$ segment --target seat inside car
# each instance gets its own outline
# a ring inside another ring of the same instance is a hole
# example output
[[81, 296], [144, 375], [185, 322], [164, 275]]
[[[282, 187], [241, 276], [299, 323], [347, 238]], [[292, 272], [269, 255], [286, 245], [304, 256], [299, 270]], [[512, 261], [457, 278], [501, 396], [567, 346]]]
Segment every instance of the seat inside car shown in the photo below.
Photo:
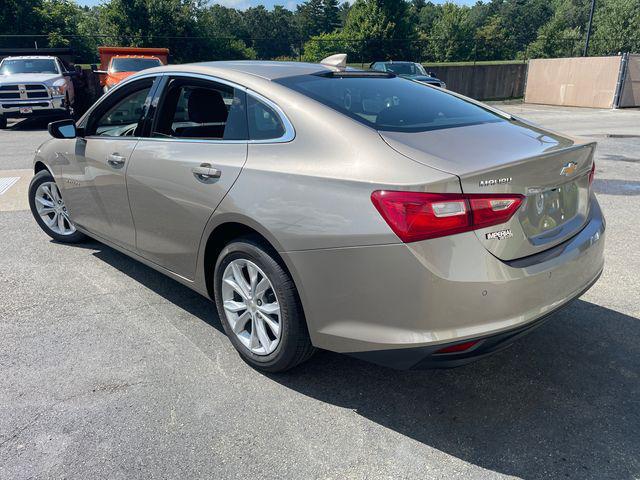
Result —
[[226, 105], [220, 92], [216, 90], [203, 88], [195, 88], [190, 92], [187, 105], [188, 117], [189, 121], [200, 125], [176, 128], [176, 136], [180, 137], [195, 138], [223, 138], [228, 112]]

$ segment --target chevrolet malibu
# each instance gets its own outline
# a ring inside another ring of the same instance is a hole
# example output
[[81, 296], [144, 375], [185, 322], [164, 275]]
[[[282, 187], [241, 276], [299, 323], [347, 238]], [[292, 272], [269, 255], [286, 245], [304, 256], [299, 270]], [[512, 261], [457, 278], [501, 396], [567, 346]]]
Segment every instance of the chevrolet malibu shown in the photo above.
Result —
[[399, 369], [458, 366], [502, 349], [541, 324], [551, 313], [582, 294], [597, 280], [603, 268], [604, 219], [592, 189], [594, 144], [554, 133], [462, 96], [383, 72], [350, 70], [332, 57], [322, 64], [235, 61], [159, 67], [131, 76], [103, 97], [76, 123], [65, 119], [48, 126], [53, 138], [37, 150], [28, 199], [37, 224], [55, 241], [73, 243], [92, 237], [165, 274], [213, 300], [228, 337], [244, 361], [263, 371], [284, 371], [308, 359], [318, 347]]

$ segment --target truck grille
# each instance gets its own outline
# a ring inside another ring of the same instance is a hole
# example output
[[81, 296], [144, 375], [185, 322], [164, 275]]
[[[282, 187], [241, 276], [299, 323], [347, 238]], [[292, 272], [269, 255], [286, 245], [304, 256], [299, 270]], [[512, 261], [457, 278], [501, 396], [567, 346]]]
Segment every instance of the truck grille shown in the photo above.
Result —
[[9, 100], [7, 99], [16, 100], [24, 100], [40, 98], [49, 98], [49, 92], [46, 86], [42, 84], [17, 84], [15, 85], [6, 85], [0, 86], [0, 99]]

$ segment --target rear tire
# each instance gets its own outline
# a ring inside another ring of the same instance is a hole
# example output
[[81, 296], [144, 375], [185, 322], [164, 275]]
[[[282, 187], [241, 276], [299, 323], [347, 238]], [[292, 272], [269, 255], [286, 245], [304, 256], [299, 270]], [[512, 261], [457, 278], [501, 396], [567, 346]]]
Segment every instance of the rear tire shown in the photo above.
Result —
[[75, 229], [75, 225], [70, 220], [61, 193], [54, 179], [48, 170], [42, 170], [35, 175], [31, 181], [28, 193], [28, 198], [31, 211], [37, 223], [46, 234], [56, 241], [63, 243], [77, 243], [85, 240], [87, 236]]
[[[271, 372], [282, 372], [294, 367], [310, 358], [315, 351], [310, 339], [304, 315], [295, 286], [290, 276], [275, 258], [274, 254], [256, 238], [247, 237], [235, 240], [226, 245], [218, 257], [213, 273], [215, 301], [220, 319], [227, 335], [243, 360], [255, 369]], [[266, 319], [265, 312], [270, 316]]]

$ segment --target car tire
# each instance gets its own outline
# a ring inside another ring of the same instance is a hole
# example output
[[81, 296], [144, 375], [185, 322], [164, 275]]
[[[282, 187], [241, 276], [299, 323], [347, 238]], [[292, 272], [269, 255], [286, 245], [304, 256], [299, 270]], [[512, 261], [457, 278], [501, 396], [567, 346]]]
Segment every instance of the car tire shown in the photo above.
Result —
[[7, 127], [7, 119], [4, 115], [0, 115], [0, 129], [6, 129]]
[[[218, 257], [213, 273], [214, 297], [220, 319], [227, 335], [243, 360], [256, 369], [269, 372], [282, 372], [290, 369], [309, 359], [315, 351], [310, 339], [303, 311], [294, 282], [288, 273], [276, 258], [277, 254], [255, 237], [246, 237], [233, 241], [225, 246]], [[239, 270], [245, 281], [244, 286], [253, 293], [248, 295], [252, 299], [244, 298], [226, 281], [236, 279], [235, 275]], [[270, 313], [271, 322], [265, 320], [265, 311], [274, 312], [274, 305], [278, 306], [278, 314]], [[247, 315], [246, 328], [240, 333], [244, 321], [238, 319]], [[256, 276], [254, 282], [250, 281], [250, 267]], [[269, 284], [266, 290], [262, 287], [265, 277]], [[234, 312], [227, 309], [228, 305], [233, 305]], [[265, 332], [268, 338], [263, 342]], [[273, 329], [276, 324], [280, 327]], [[265, 343], [271, 346], [266, 348]], [[251, 287], [252, 282], [256, 288]]]
[[[58, 242], [65, 243], [77, 243], [83, 241], [87, 238], [84, 234], [77, 230], [73, 224], [68, 218], [65, 205], [59, 188], [50, 172], [46, 170], [42, 170], [33, 177], [29, 186], [28, 195], [29, 205], [32, 213], [36, 221], [43, 231], [53, 239]], [[63, 217], [59, 224], [59, 216]]]

